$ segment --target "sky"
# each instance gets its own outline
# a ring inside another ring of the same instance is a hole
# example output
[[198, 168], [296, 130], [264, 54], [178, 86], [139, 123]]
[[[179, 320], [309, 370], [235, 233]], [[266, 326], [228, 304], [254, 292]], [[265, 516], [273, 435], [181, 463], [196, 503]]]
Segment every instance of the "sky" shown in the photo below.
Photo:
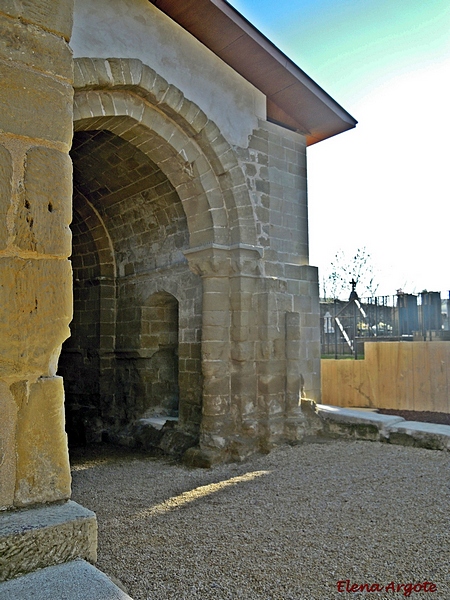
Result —
[[228, 0], [237, 9], [358, 121], [357, 128], [308, 147], [308, 176], [310, 264], [318, 266], [321, 280], [326, 279], [335, 256], [340, 251], [350, 260], [357, 250], [364, 248], [369, 255], [378, 285], [377, 294], [394, 295], [399, 288], [408, 293], [418, 293], [424, 290], [445, 292], [446, 298], [450, 289], [450, 151], [450, 0]]

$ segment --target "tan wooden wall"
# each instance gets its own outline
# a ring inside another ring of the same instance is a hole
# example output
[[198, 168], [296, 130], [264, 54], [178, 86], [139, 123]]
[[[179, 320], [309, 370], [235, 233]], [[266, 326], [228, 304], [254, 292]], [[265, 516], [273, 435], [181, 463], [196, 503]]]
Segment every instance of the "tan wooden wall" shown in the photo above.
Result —
[[344, 407], [364, 407], [441, 412], [450, 413], [450, 342], [374, 342], [365, 344], [365, 359], [356, 361], [327, 359], [321, 360], [322, 380], [322, 403]]

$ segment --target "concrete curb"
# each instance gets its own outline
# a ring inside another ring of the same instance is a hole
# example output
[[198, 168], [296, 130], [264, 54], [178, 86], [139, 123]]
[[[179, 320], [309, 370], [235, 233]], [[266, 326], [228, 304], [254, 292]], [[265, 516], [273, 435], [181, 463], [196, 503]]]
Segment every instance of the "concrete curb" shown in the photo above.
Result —
[[401, 417], [380, 414], [370, 411], [317, 404], [315, 410], [323, 425], [322, 435], [332, 437], [341, 437], [357, 439], [366, 439], [376, 441], [382, 441], [395, 444], [450, 451], [450, 426], [428, 423], [406, 421]]
[[128, 595], [118, 587], [104, 574], [88, 563], [82, 560], [76, 560], [63, 564], [45, 568], [0, 584], [0, 599], [5, 600], [28, 600], [32, 598], [36, 600], [132, 600]]

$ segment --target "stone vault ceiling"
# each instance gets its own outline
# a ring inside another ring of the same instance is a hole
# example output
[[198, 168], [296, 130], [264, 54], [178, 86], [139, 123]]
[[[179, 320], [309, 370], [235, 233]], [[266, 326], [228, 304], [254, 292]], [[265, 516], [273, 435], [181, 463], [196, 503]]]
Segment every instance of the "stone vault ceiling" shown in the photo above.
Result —
[[110, 205], [150, 188], [171, 186], [163, 172], [140, 150], [125, 140], [105, 130], [99, 131], [83, 131], [75, 133], [71, 153], [73, 164], [73, 175], [74, 189], [95, 205], [102, 198], [102, 206]]

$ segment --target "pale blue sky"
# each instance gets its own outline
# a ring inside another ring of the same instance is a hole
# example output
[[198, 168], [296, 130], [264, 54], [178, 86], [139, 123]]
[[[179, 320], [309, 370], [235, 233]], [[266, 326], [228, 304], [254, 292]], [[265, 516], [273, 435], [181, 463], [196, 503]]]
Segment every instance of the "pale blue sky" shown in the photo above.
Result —
[[310, 231], [310, 263], [318, 266], [323, 277], [337, 251], [341, 249], [350, 255], [359, 247], [365, 247], [372, 256], [380, 285], [379, 293], [394, 294], [399, 287], [411, 293], [423, 290], [446, 291], [450, 289], [449, 248], [450, 217], [448, 172], [450, 168], [450, 1], [443, 0], [229, 0], [236, 8], [359, 121], [357, 128], [311, 147], [308, 151]]

